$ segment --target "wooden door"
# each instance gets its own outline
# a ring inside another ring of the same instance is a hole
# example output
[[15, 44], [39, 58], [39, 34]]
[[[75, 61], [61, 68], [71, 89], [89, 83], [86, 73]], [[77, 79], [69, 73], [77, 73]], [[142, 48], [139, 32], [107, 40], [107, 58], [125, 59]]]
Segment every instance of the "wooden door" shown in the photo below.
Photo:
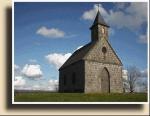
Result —
[[101, 92], [104, 93], [110, 93], [110, 79], [108, 70], [105, 68], [104, 68], [101, 73]]

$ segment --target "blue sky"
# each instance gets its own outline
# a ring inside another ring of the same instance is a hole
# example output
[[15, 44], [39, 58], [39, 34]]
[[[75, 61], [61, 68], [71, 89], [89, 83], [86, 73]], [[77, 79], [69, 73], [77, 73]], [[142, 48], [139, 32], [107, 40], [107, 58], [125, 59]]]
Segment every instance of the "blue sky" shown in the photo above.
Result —
[[88, 43], [91, 39], [90, 32], [89, 28], [92, 24], [97, 11], [97, 8], [95, 4], [100, 4], [100, 11], [104, 18], [106, 22], [110, 25], [109, 34], [109, 41], [114, 49], [121, 60], [125, 69], [129, 66], [134, 65], [138, 67], [141, 71], [147, 70], [147, 4], [145, 3], [31, 3], [22, 3], [15, 3], [14, 10], [14, 51], [15, 73], [15, 78], [17, 75], [16, 83], [15, 83], [18, 88], [21, 86], [27, 88], [33, 86], [36, 88], [43, 86], [46, 82], [47, 88], [49, 85], [49, 83], [53, 83], [52, 79], [53, 80], [58, 80], [58, 69], [63, 63], [78, 47], [83, 46]]

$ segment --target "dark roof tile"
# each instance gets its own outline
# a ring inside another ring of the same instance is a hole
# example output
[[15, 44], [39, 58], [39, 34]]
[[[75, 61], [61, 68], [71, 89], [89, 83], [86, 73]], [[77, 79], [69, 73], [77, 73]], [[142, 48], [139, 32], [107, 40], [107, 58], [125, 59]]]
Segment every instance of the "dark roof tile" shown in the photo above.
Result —
[[95, 43], [96, 42], [91, 42], [87, 44], [81, 48], [75, 51], [63, 65], [61, 66], [59, 70], [71, 64], [83, 59], [83, 57], [87, 54], [90, 49], [91, 47], [92, 49], [92, 47]]
[[109, 27], [103, 18], [99, 11], [98, 11], [95, 19], [93, 24], [91, 28], [98, 24], [103, 25]]

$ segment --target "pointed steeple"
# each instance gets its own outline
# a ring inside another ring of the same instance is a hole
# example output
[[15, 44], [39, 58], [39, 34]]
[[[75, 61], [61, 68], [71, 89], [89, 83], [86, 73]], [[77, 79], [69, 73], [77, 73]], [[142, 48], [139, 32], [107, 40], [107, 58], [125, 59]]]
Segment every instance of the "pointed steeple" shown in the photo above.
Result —
[[103, 38], [108, 39], [108, 31], [109, 25], [107, 25], [107, 24], [104, 20], [101, 14], [100, 13], [99, 9], [98, 11], [93, 24], [90, 29], [91, 29], [91, 38], [92, 42], [95, 41], [100, 40], [103, 36]]
[[93, 24], [91, 27], [92, 28], [97, 25], [99, 24], [104, 26], [109, 27], [105, 21], [104, 20], [102, 16], [99, 11], [99, 8], [98, 11]]

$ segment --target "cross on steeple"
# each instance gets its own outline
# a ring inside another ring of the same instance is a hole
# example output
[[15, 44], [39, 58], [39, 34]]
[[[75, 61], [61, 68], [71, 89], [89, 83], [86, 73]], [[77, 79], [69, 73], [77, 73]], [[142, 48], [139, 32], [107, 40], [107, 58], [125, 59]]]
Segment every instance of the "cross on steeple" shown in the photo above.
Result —
[[104, 20], [99, 10], [100, 10], [100, 4], [97, 4], [98, 9], [97, 14], [95, 18], [94, 22], [91, 28], [95, 26], [96, 25], [100, 24], [101, 25], [105, 25], [103, 26], [109, 27], [105, 21]]
[[96, 6], [98, 7], [98, 11], [99, 13], [100, 4], [96, 4]]

